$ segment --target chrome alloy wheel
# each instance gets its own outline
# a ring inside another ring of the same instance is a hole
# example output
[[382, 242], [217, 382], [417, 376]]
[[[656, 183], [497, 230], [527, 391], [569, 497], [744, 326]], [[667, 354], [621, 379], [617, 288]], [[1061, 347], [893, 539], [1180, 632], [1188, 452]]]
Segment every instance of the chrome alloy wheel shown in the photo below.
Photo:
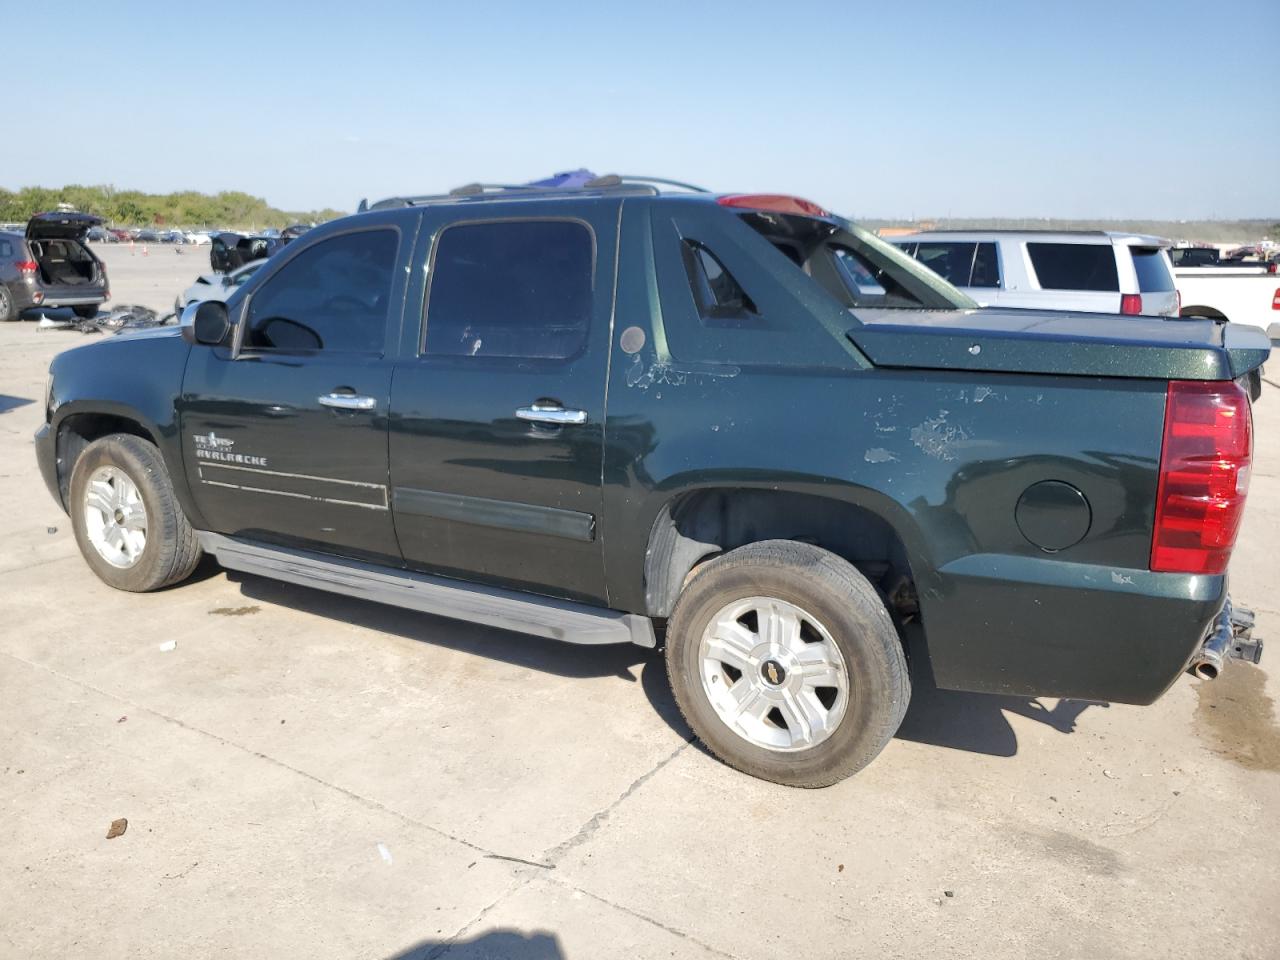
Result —
[[807, 611], [786, 601], [764, 597], [749, 597], [727, 604], [709, 622], [699, 644], [699, 662], [703, 688], [715, 712], [732, 731], [753, 745], [781, 753], [813, 748], [832, 735], [846, 712], [849, 696], [849, 678], [843, 655], [826, 628]]
[[102, 558], [117, 568], [126, 569], [135, 565], [145, 549], [147, 534], [147, 515], [138, 486], [121, 470], [113, 466], [103, 466], [94, 471], [86, 483], [83, 507], [86, 533], [91, 543]]

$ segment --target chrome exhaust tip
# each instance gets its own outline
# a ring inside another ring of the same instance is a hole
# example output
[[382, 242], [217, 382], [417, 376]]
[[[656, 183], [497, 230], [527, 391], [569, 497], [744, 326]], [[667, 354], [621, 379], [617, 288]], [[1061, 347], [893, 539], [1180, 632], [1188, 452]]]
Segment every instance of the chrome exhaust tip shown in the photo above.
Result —
[[1262, 640], [1253, 638], [1252, 634], [1255, 618], [1253, 611], [1243, 608], [1235, 608], [1229, 597], [1215, 620], [1201, 648], [1193, 658], [1189, 666], [1190, 672], [1198, 678], [1205, 681], [1217, 679], [1225, 668], [1229, 659], [1237, 659], [1256, 664], [1260, 662], [1263, 646]]

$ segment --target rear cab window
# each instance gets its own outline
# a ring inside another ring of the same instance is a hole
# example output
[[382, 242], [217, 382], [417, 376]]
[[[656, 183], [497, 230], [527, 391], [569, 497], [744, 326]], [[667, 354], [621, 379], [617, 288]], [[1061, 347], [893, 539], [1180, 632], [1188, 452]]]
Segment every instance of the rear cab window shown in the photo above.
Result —
[[1026, 244], [1028, 255], [1039, 285], [1041, 289], [1109, 292], [1119, 292], [1119, 282], [1115, 251], [1110, 241], [1078, 243], [1048, 242], [1033, 241]]
[[742, 213], [742, 219], [766, 239], [799, 269], [816, 281], [848, 308], [865, 307], [911, 309], [973, 309], [978, 305], [953, 285], [919, 263], [904, 251], [855, 224], [833, 218], [829, 221], [784, 214], [764, 213]]

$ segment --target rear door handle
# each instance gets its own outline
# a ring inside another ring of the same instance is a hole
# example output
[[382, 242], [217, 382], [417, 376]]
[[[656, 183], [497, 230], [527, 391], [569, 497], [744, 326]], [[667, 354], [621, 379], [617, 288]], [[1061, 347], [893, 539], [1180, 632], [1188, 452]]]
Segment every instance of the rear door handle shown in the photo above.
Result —
[[535, 403], [528, 407], [524, 407], [516, 409], [516, 415], [519, 419], [532, 422], [559, 425], [580, 425], [587, 422], [587, 414], [584, 410], [568, 409], [556, 404]]
[[333, 392], [318, 397], [318, 401], [321, 405], [333, 408], [357, 411], [371, 411], [377, 408], [376, 398], [348, 393]]

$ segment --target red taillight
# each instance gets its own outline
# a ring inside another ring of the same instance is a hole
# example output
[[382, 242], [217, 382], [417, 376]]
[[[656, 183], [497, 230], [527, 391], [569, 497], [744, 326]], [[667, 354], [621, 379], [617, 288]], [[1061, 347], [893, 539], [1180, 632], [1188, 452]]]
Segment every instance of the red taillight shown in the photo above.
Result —
[[1275, 292], [1273, 296], [1273, 300], [1272, 307], [1273, 310], [1280, 310], [1280, 287]]
[[1172, 381], [1168, 384], [1164, 431], [1150, 565], [1153, 571], [1205, 574], [1225, 573], [1236, 538], [1246, 498], [1252, 451], [1251, 409], [1246, 392], [1232, 381]]
[[16, 261], [15, 266], [23, 275], [34, 275], [38, 269], [38, 263], [35, 261]]
[[719, 198], [718, 203], [723, 206], [787, 214], [816, 217], [826, 217], [831, 216], [826, 210], [810, 201], [792, 196], [768, 194], [755, 194], [753, 195], [730, 195]]
[[1120, 313], [1126, 315], [1140, 315], [1142, 312], [1142, 299], [1140, 294], [1123, 294], [1121, 300]]

